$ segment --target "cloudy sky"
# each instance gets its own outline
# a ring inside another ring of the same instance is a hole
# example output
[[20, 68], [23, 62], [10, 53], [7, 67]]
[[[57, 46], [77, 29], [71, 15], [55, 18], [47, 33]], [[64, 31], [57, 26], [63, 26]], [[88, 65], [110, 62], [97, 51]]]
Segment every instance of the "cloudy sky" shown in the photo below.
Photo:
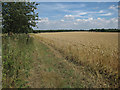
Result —
[[38, 23], [38, 28], [33, 28], [35, 29], [44, 30], [49, 29], [47, 30], [54, 29], [74, 29], [72, 30], [78, 29], [76, 30], [84, 29], [101, 28], [118, 28], [118, 5], [117, 7], [118, 3], [116, 2], [40, 2], [40, 5], [39, 5], [37, 10], [35, 11], [39, 13], [39, 18], [41, 19], [37, 21]]

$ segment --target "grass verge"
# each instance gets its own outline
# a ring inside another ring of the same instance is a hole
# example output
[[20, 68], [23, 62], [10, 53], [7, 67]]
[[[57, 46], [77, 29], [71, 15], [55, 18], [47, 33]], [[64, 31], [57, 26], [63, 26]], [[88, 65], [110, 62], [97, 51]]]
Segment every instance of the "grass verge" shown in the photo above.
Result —
[[84, 86], [81, 84], [81, 80], [78, 79], [79, 74], [79, 73], [76, 74], [72, 64], [69, 63], [62, 57], [57, 53], [51, 50], [51, 48], [41, 42], [39, 37], [35, 37], [33, 34], [34, 38], [34, 40], [35, 50], [33, 55], [34, 57], [34, 62], [32, 67], [33, 67], [30, 72], [31, 74], [30, 78], [29, 76], [29, 82], [30, 80], [29, 86], [32, 88], [36, 87], [39, 88], [72, 88], [76, 87], [81, 88]]
[[2, 54], [3, 70], [2, 72], [3, 76], [2, 80], [3, 84], [2, 87], [5, 88], [18, 88], [27, 87], [26, 84], [29, 83], [25, 80], [27, 79], [29, 75], [29, 71], [31, 67], [30, 65], [31, 65], [33, 57], [31, 56], [32, 52], [34, 49], [33, 38], [29, 37], [29, 35], [23, 34], [15, 34], [11, 36], [5, 35], [2, 36]]

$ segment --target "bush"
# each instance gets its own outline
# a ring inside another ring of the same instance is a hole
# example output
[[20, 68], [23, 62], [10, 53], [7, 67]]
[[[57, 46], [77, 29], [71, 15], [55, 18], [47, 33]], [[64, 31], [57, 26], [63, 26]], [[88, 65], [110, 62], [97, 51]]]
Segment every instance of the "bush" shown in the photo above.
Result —
[[32, 60], [32, 56], [31, 54], [34, 46], [33, 43], [33, 38], [26, 34], [15, 34], [11, 36], [5, 35], [3, 35], [2, 40], [3, 41], [2, 44], [2, 49], [3, 53], [2, 51], [3, 73], [3, 88], [20, 87], [25, 87], [27, 82], [27, 80], [26, 80], [29, 75], [29, 71], [31, 66], [30, 67]]

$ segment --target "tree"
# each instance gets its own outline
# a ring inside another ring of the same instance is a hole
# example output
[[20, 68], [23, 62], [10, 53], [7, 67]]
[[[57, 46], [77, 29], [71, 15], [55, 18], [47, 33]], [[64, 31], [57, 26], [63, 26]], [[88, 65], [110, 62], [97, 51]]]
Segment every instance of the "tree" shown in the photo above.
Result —
[[38, 3], [32, 2], [3, 2], [2, 4], [2, 8], [3, 24], [3, 33], [7, 33], [10, 34], [11, 32], [14, 33], [27, 33], [32, 31], [33, 29], [31, 28], [36, 26], [36, 20], [38, 20], [38, 13], [35, 13], [36, 8], [37, 10], [37, 5], [39, 5]]

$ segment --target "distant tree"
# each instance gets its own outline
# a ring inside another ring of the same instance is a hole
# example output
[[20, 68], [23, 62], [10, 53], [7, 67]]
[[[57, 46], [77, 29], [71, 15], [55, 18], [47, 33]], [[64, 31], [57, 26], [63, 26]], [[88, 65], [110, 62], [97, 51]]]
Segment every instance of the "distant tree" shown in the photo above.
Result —
[[14, 33], [27, 33], [32, 31], [33, 29], [31, 28], [36, 26], [36, 20], [38, 20], [38, 13], [35, 13], [36, 8], [37, 10], [37, 5], [39, 5], [38, 3], [32, 2], [3, 2], [2, 5], [2, 9], [3, 23], [2, 22], [3, 26], [3, 33], [7, 33], [10, 34], [11, 32]]

